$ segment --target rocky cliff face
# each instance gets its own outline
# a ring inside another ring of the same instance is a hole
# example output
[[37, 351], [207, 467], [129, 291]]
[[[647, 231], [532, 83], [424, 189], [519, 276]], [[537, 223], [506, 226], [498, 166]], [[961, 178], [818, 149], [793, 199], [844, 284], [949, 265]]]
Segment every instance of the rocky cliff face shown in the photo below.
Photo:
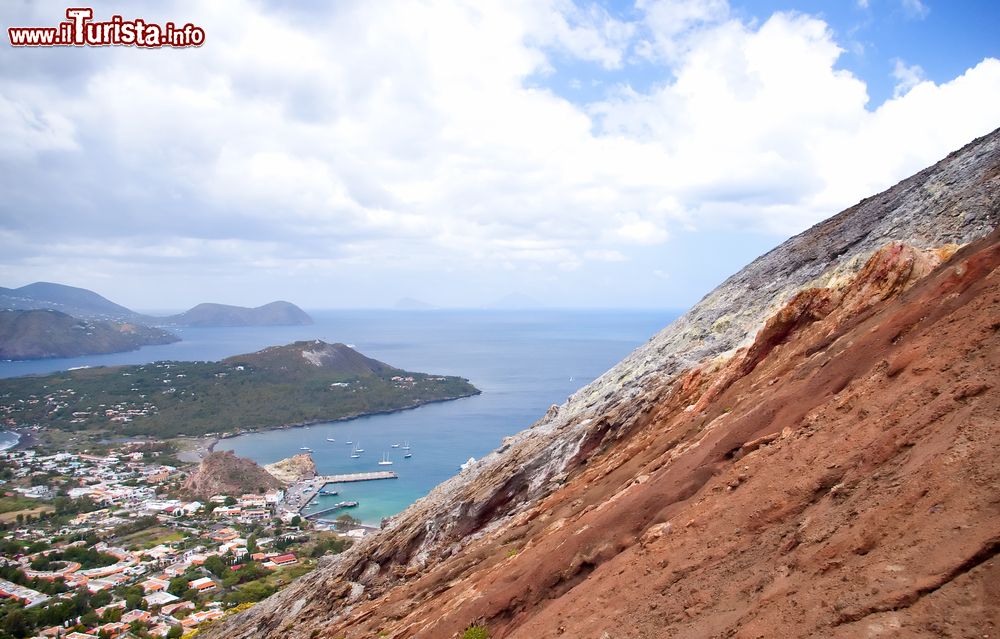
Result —
[[987, 609], [999, 577], [994, 566], [1000, 530], [996, 501], [999, 406], [989, 386], [997, 378], [1000, 301], [997, 237], [954, 251], [988, 234], [1000, 221], [1000, 132], [995, 132], [892, 188], [793, 238], [743, 269], [631, 356], [495, 451], [409, 508], [387, 528], [266, 602], [221, 624], [211, 636], [354, 637], [452, 637], [473, 621], [487, 624], [493, 637], [870, 636], [906, 626], [927, 634], [971, 627], [980, 635], [999, 621]]
[[285, 484], [291, 484], [301, 480], [314, 478], [317, 473], [315, 464], [310, 454], [299, 454], [264, 466], [264, 470], [281, 482]]
[[266, 471], [252, 460], [236, 456], [232, 451], [215, 451], [206, 456], [201, 462], [196, 470], [187, 477], [182, 487], [184, 492], [205, 500], [214, 495], [222, 495], [237, 496], [248, 493], [255, 494], [281, 487], [281, 482]]

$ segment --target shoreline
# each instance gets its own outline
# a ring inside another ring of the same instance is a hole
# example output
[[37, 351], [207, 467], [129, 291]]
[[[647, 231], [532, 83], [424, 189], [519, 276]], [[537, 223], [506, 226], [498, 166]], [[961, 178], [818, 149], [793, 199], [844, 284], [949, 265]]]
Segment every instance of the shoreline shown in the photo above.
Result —
[[5, 449], [6, 451], [25, 450], [33, 448], [38, 442], [38, 438], [29, 427], [22, 429], [6, 429], [10, 432], [17, 434], [20, 437], [17, 443]]
[[12, 442], [4, 445], [0, 448], [0, 452], [11, 450], [15, 450], [20, 444], [22, 440], [22, 436], [19, 432], [12, 430], [8, 430], [4, 429], [4, 432], [10, 433], [15, 436], [16, 439]]
[[214, 452], [216, 446], [223, 440], [280, 430], [288, 430], [321, 424], [344, 422], [371, 416], [393, 414], [415, 409], [432, 404], [459, 400], [477, 396], [483, 393], [477, 388], [475, 392], [453, 397], [429, 400], [412, 405], [398, 408], [367, 412], [338, 418], [319, 419], [265, 427], [256, 428], [235, 433], [226, 433], [200, 436], [192, 439], [197, 442], [196, 446], [177, 455], [179, 460], [196, 464], [208, 454]]
[[273, 426], [268, 426], [251, 429], [235, 433], [225, 433], [202, 437], [211, 437], [219, 440], [236, 438], [242, 436], [278, 430], [286, 430], [319, 424], [349, 421], [371, 416], [392, 414], [416, 409], [427, 405], [464, 399], [481, 395], [482, 391], [477, 389], [475, 392], [448, 398], [435, 399], [424, 401], [408, 406], [361, 413], [335, 418], [316, 419]]

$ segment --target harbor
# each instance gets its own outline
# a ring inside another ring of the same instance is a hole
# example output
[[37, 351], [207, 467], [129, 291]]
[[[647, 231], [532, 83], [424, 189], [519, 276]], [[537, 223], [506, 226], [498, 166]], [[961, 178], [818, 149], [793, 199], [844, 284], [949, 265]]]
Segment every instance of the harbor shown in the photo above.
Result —
[[[375, 471], [369, 472], [329, 475], [319, 475], [311, 479], [298, 482], [287, 489], [284, 502], [285, 510], [293, 510], [300, 513], [306, 508], [327, 485], [332, 484], [374, 481], [379, 480], [398, 479], [398, 475], [392, 471]], [[318, 513], [313, 513], [308, 517], [315, 517]]]
[[343, 509], [357, 507], [359, 502], [353, 501], [342, 501], [329, 508], [324, 509], [304, 516], [304, 519], [316, 521], [316, 520], [323, 521], [327, 521], [322, 519], [325, 515], [329, 515]]

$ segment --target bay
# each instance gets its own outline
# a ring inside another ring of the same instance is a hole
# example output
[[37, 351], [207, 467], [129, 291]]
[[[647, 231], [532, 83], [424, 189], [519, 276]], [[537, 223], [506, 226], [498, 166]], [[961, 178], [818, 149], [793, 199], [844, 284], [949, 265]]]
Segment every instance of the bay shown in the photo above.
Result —
[[[315, 325], [297, 327], [185, 328], [175, 330], [184, 340], [175, 344], [148, 347], [129, 353], [29, 362], [0, 362], [0, 377], [51, 372], [72, 367], [145, 363], [158, 360], [215, 360], [297, 340], [316, 339], [349, 344], [366, 355], [407, 370], [464, 376], [482, 391], [481, 395], [394, 413], [292, 429], [248, 434], [218, 442], [216, 450], [231, 450], [265, 465], [310, 449], [320, 475], [393, 469], [399, 479], [345, 484], [329, 487], [340, 495], [317, 497], [312, 509], [326, 508], [341, 500], [355, 500], [361, 504], [350, 513], [370, 525], [398, 512], [453, 475], [469, 457], [479, 458], [498, 446], [502, 438], [528, 427], [548, 409], [604, 372], [680, 314], [672, 310], [393, 311], [352, 310], [348, 311], [311, 311]], [[348, 441], [359, 442], [366, 452], [353, 459]], [[390, 467], [377, 464], [384, 453], [394, 462]], [[404, 459], [402, 445], [410, 443], [412, 458]]]

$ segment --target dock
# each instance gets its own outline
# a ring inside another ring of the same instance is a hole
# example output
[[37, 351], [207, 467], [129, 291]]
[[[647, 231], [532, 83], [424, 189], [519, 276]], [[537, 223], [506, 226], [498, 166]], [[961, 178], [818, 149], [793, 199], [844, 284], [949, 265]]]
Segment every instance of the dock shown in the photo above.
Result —
[[342, 509], [345, 509], [357, 506], [357, 502], [351, 502], [348, 504], [338, 504], [330, 508], [327, 508], [304, 516], [304, 519], [311, 520], [317, 520], [324, 516]]
[[309, 481], [314, 482], [322, 481], [324, 484], [335, 483], [343, 483], [359, 481], [364, 481], [388, 479], [397, 479], [398, 475], [392, 471], [377, 471], [373, 472], [346, 474], [321, 476], [317, 476]]
[[333, 475], [320, 475], [308, 480], [302, 481], [297, 483], [286, 491], [286, 503], [294, 509], [300, 512], [313, 500], [321, 489], [329, 484], [393, 479], [397, 479], [398, 475], [391, 471], [376, 471], [360, 473]]

